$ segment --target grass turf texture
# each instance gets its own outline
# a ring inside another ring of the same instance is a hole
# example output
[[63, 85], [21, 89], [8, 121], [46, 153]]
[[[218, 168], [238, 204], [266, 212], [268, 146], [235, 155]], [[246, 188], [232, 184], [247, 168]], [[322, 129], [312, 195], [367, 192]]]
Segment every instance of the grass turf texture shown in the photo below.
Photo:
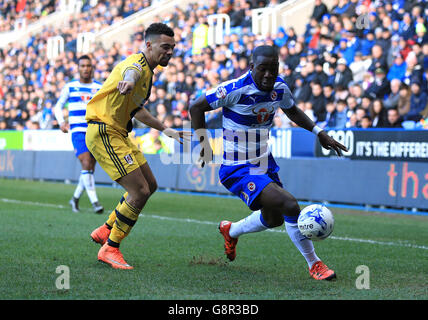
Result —
[[[81, 213], [73, 213], [67, 205], [75, 186], [58, 183], [0, 179], [0, 299], [158, 299], [167, 300], [184, 299], [223, 300], [246, 299], [271, 300], [296, 299], [428, 299], [427, 277], [428, 271], [428, 217], [393, 214], [384, 214], [332, 208], [336, 222], [332, 237], [315, 244], [317, 254], [330, 267], [336, 271], [338, 278], [335, 282], [316, 281], [310, 278], [305, 260], [296, 249], [281, 226], [273, 232], [264, 232], [242, 236], [238, 244], [236, 261], [229, 263], [223, 253], [223, 240], [217, 229], [217, 223], [224, 219], [235, 221], [248, 215], [249, 211], [239, 199], [211, 197], [158, 192], [150, 200], [128, 238], [124, 240], [121, 249], [127, 262], [135, 267], [130, 271], [115, 270], [97, 261], [98, 245], [89, 240], [91, 231], [103, 223], [122, 195], [122, 189], [99, 187], [96, 192], [107, 211], [101, 215], [94, 214], [85, 194], [80, 201]], [[55, 283], [60, 274], [55, 269], [63, 264], [70, 269], [70, 289], [57, 289]], [[355, 270], [360, 264], [369, 267], [370, 289], [356, 289], [356, 282], [360, 275]]]

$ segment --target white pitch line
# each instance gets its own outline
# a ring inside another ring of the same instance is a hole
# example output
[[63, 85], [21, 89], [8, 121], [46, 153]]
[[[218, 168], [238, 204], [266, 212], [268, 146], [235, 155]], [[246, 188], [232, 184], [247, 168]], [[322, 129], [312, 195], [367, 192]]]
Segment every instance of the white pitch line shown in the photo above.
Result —
[[[329, 239], [372, 244], [388, 246], [404, 247], [417, 249], [428, 250], [428, 247], [426, 246], [411, 244], [407, 243], [378, 241], [369, 239], [362, 239], [345, 237], [331, 236], [330, 235]], [[218, 225], [218, 222], [198, 220], [194, 219], [186, 218], [180, 218], [163, 216], [155, 215], [150, 215], [145, 213], [139, 215], [143, 218], [150, 218], [160, 220], [190, 223], [209, 225]], [[68, 206], [53, 204], [37, 202], [16, 200], [12, 199], [0, 198], [0, 202], [8, 203], [12, 203], [24, 205], [28, 205], [48, 207], [62, 209], [68, 208]], [[286, 230], [270, 229], [266, 230], [268, 231], [278, 233], [286, 233]]]
[[28, 201], [14, 200], [15, 199], [0, 198], [0, 200], [1, 202], [18, 204], [25, 205], [31, 205], [49, 207], [54, 208], [58, 208], [62, 209], [67, 208], [66, 206], [54, 204], [44, 203]]
[[[413, 248], [419, 249], [428, 250], [428, 246], [417, 245], [406, 243], [390, 242], [386, 242], [367, 239], [362, 239], [345, 237], [331, 236], [328, 238], [330, 239], [346, 241], [365, 243], [382, 245], [393, 246], [397, 246]], [[148, 218], [180, 222], [186, 222], [202, 224], [211, 225], [218, 225], [218, 222], [204, 221], [192, 219], [160, 216], [154, 215], [140, 214], [140, 216]], [[286, 233], [286, 230], [272, 229], [267, 229], [266, 231], [278, 233]]]

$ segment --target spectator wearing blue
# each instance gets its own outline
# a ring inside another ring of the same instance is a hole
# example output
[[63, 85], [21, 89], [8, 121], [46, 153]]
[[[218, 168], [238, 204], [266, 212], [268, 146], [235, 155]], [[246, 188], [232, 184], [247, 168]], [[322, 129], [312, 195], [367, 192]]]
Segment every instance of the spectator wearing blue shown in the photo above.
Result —
[[288, 36], [284, 28], [282, 27], [283, 26], [279, 27], [276, 39], [274, 41], [275, 45], [280, 48], [286, 45], [288, 38]]
[[360, 48], [360, 50], [363, 56], [370, 56], [373, 47], [376, 43], [376, 42], [373, 30], [368, 30], [368, 31], [365, 36], [361, 41]]
[[413, 21], [410, 13], [406, 12], [403, 16], [403, 18], [399, 26], [399, 35], [403, 37], [406, 40], [412, 39], [415, 34], [415, 30]]
[[331, 129], [336, 127], [335, 117], [336, 109], [336, 103], [334, 102], [331, 102], [327, 103], [325, 108], [326, 110], [325, 117], [323, 121], [320, 121], [320, 119], [317, 119], [317, 124], [322, 128], [327, 128]]
[[346, 124], [348, 120], [347, 114], [348, 110], [346, 101], [344, 100], [338, 100], [336, 104], [336, 110], [334, 114], [334, 128], [337, 129], [342, 129], [346, 127]]
[[338, 1], [338, 4], [331, 9], [331, 12], [338, 15], [342, 15], [346, 13], [350, 6], [350, 4], [348, 0], [341, 0], [343, 1]]
[[315, 31], [315, 29], [318, 25], [318, 21], [314, 18], [311, 18], [310, 22], [307, 24], [306, 25], [305, 31], [303, 36], [304, 36], [305, 41], [304, 39], [306, 45], [309, 44], [309, 43], [314, 35]]
[[406, 120], [419, 121], [422, 117], [421, 113], [425, 108], [427, 105], [428, 101], [428, 97], [426, 92], [421, 90], [421, 83], [416, 80], [411, 83], [411, 92], [412, 92], [410, 100], [410, 109], [408, 113], [403, 116], [404, 120]]
[[348, 45], [348, 41], [346, 38], [342, 38], [339, 43], [339, 45], [336, 52], [339, 56], [343, 57], [346, 61], [347, 65], [351, 64], [353, 62], [355, 53], [354, 47], [350, 45]]
[[407, 65], [402, 56], [400, 53], [395, 53], [395, 57], [394, 62], [390, 69], [389, 70], [387, 75], [387, 79], [390, 81], [394, 79], [398, 79], [402, 82], [404, 80], [407, 68]]

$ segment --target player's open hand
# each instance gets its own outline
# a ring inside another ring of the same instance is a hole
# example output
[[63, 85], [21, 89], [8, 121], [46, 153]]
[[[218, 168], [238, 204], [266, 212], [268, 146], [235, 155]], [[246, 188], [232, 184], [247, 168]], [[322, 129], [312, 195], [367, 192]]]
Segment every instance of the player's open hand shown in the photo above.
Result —
[[117, 88], [121, 94], [125, 95], [131, 92], [133, 89], [135, 85], [136, 84], [132, 81], [119, 81]]
[[322, 147], [329, 150], [333, 149], [335, 151], [338, 156], [342, 156], [341, 150], [344, 151], [348, 151], [348, 150], [345, 146], [338, 142], [327, 134], [325, 131], [321, 131], [318, 135], [318, 138]]
[[162, 131], [165, 135], [176, 140], [181, 144], [183, 144], [183, 142], [190, 142], [191, 140], [192, 133], [189, 131], [178, 131], [174, 129], [170, 128], [166, 128], [166, 129]]

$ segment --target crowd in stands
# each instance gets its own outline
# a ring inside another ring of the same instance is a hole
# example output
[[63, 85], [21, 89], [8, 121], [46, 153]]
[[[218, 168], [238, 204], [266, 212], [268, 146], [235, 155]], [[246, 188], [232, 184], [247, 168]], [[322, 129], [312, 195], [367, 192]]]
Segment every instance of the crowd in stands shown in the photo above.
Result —
[[[332, 128], [409, 127], [426, 127], [426, 119], [428, 115], [428, 35], [427, 30], [428, 4], [424, 1], [374, 1], [340, 0], [329, 10], [321, 0], [315, 0], [315, 7], [304, 34], [299, 37], [289, 30], [285, 30], [274, 40], [280, 48], [285, 70], [286, 80], [292, 90], [298, 106], [321, 126]], [[285, 127], [293, 125], [282, 115], [276, 124]]]
[[[380, 0], [337, 0], [330, 9], [320, 0], [316, 0], [304, 34], [297, 34], [292, 27], [280, 27], [277, 33], [264, 37], [251, 33], [251, 9], [278, 4], [283, 1], [211, 0], [190, 5], [185, 9], [176, 8], [173, 12], [164, 14], [157, 19], [173, 27], [177, 44], [174, 56], [167, 68], [155, 71], [152, 89], [147, 108], [168, 126], [181, 127], [189, 120], [188, 103], [219, 82], [238, 77], [248, 71], [251, 53], [254, 47], [263, 43], [277, 46], [280, 58], [280, 72], [295, 97], [296, 105], [321, 126], [328, 128], [342, 128], [399, 127], [411, 125], [428, 129], [428, 21], [428, 6], [426, 1]], [[87, 0], [81, 14], [71, 17], [67, 28], [57, 29], [48, 26], [40, 33], [32, 36], [26, 45], [14, 43], [0, 50], [0, 129], [49, 129], [58, 127], [53, 115], [53, 108], [65, 83], [77, 75], [75, 43], [78, 32], [95, 31], [141, 9], [150, 5], [150, 1], [113, 0], [97, 2], [93, 7]], [[103, 82], [116, 63], [132, 53], [140, 51], [143, 42], [144, 26], [140, 25], [126, 44], [116, 43], [107, 49], [97, 45], [91, 53], [95, 67], [94, 78]], [[205, 36], [208, 16], [215, 13], [227, 13], [231, 19], [232, 32], [224, 37], [224, 44], [208, 47]], [[65, 50], [52, 64], [46, 57], [46, 39], [59, 33], [67, 40]], [[6, 28], [3, 22], [21, 16], [8, 2], [0, 0], [1, 28]], [[57, 5], [57, 1], [40, 1], [23, 11], [40, 16]], [[221, 109], [207, 114], [207, 125], [212, 128], [221, 127]], [[274, 119], [275, 127], [286, 128], [295, 125], [279, 110]], [[135, 128], [142, 125], [135, 121]], [[44, 11], [39, 9], [48, 5]]]
[[23, 24], [27, 25], [32, 23], [36, 21], [42, 17], [47, 15], [55, 11], [56, 6], [59, 1], [51, 0], [37, 0], [33, 1], [19, 0], [15, 1], [5, 0], [0, 0], [0, 33], [14, 30], [18, 27], [23, 25]]

